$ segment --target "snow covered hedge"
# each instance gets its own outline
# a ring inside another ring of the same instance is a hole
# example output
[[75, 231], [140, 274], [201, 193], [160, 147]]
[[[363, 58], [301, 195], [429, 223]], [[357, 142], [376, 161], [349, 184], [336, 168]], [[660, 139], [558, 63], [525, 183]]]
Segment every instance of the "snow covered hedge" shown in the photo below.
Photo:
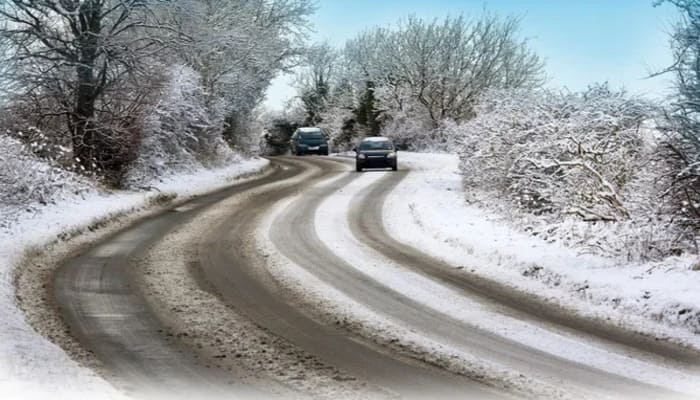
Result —
[[15, 138], [0, 134], [0, 228], [7, 228], [16, 221], [20, 213], [33, 212], [46, 205], [55, 203], [63, 199], [80, 196], [85, 193], [95, 190], [94, 186], [84, 177], [68, 171], [45, 158], [41, 158], [34, 154], [31, 148]]
[[461, 145], [459, 150], [464, 183], [472, 200], [479, 200], [481, 195], [502, 200], [497, 205], [524, 229], [549, 241], [562, 241], [571, 246], [587, 248], [591, 251], [625, 257], [630, 260], [657, 259], [694, 248], [694, 236], [676, 224], [673, 208], [663, 200], [672, 169], [661, 152], [664, 138], [651, 122], [656, 110], [648, 102], [610, 89], [605, 85], [597, 85], [582, 93], [560, 93], [527, 90], [493, 91], [484, 96], [476, 108], [476, 117], [463, 125], [450, 127], [448, 136], [460, 138]]

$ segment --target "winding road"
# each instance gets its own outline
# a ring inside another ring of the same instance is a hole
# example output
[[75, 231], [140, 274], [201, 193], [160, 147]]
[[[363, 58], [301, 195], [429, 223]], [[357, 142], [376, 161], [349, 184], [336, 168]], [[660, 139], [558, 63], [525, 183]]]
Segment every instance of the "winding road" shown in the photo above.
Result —
[[[389, 397], [412, 398], [510, 398], [524, 395], [504, 383], [489, 379], [481, 370], [456, 375], [432, 363], [382, 345], [340, 325], [333, 324], [293, 296], [266, 267], [269, 255], [260, 251], [254, 239], [262, 220], [281, 204], [286, 204], [275, 216], [268, 236], [277, 253], [326, 285], [378, 315], [466, 353], [524, 376], [544, 380], [553, 387], [566, 387], [561, 396], [599, 398], [680, 398], [688, 396], [642, 379], [616, 373], [501, 335], [433, 308], [352, 266], [354, 261], [335, 253], [317, 232], [318, 208], [364, 175], [353, 172], [349, 160], [330, 157], [272, 158], [270, 170], [261, 176], [174, 207], [142, 221], [97, 244], [84, 253], [65, 262], [56, 273], [53, 287], [55, 300], [73, 335], [103, 363], [106, 376], [117, 386], [133, 396], [147, 398], [155, 394], [172, 398], [204, 393], [215, 398], [229, 397], [267, 398], [273, 394], [263, 384], [238, 378], [237, 373], [211, 367], [198, 348], [166, 334], [170, 316], [155, 311], [137, 282], [141, 277], [136, 262], [158, 242], [184, 227], [205, 223], [201, 216], [216, 209], [221, 218], [204, 229], [206, 233], [189, 244], [197, 258], [195, 274], [202, 287], [265, 331], [321, 361], [319, 368], [332, 367], [360, 381], [384, 389]], [[492, 281], [456, 271], [454, 267], [421, 251], [394, 240], [383, 228], [383, 200], [410, 170], [396, 172], [369, 172], [376, 178], [355, 193], [341, 216], [347, 224], [353, 240], [405, 271], [414, 273], [463, 297], [520, 322], [533, 325], [556, 336], [652, 365], [697, 375], [700, 355], [601, 322], [573, 316], [542, 301], [513, 291]], [[235, 208], [225, 204], [231, 198], [238, 198]], [[314, 396], [294, 389], [295, 396]]]

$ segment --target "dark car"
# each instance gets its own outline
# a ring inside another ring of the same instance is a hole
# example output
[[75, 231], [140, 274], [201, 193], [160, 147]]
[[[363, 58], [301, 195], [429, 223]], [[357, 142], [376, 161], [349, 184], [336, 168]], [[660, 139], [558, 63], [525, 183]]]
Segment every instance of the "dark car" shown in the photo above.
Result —
[[329, 155], [329, 148], [327, 140], [320, 128], [300, 128], [291, 136], [291, 150], [294, 155], [312, 154]]
[[397, 153], [393, 144], [387, 137], [370, 137], [361, 141], [355, 150], [356, 154], [356, 169], [359, 173], [365, 168], [392, 168], [395, 172], [397, 169]]

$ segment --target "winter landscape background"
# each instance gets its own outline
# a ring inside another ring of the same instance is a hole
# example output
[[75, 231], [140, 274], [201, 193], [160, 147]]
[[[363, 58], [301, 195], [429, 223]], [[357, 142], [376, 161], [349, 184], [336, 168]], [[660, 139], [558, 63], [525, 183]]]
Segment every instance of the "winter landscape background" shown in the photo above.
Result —
[[[562, 305], [582, 314], [609, 315], [638, 331], [652, 332], [700, 349], [700, 300], [698, 296], [700, 197], [700, 0], [641, 1], [637, 7], [673, 9], [668, 34], [671, 62], [647, 72], [668, 79], [668, 94], [663, 97], [632, 93], [611, 83], [590, 81], [585, 90], [572, 91], [560, 85], [521, 28], [528, 15], [505, 15], [492, 10], [433, 19], [414, 15], [398, 16], [391, 24], [365, 27], [345, 43], [311, 42], [313, 13], [318, 5], [309, 0], [187, 0], [172, 2], [142, 0], [5, 0], [0, 5], [0, 305], [0, 367], [11, 387], [19, 391], [38, 373], [54, 384], [67, 375], [80, 376], [85, 372], [30, 327], [16, 303], [14, 284], [17, 270], [28, 253], [91, 230], [95, 224], [150, 209], [153, 205], [204, 193], [266, 167], [262, 156], [287, 155], [289, 138], [298, 126], [319, 126], [328, 136], [334, 153], [348, 152], [363, 137], [382, 135], [392, 139], [412, 170], [408, 188], [389, 199], [398, 213], [392, 221], [409, 221], [392, 229], [407, 242], [417, 241], [410, 228], [433, 234], [432, 252], [482, 265], [480, 273], [524, 291], [544, 291]], [[279, 111], [262, 104], [273, 79], [287, 73], [295, 94]], [[500, 248], [473, 239], [472, 232], [450, 224], [455, 215], [488, 237], [510, 239]], [[523, 250], [511, 255], [506, 248]]]

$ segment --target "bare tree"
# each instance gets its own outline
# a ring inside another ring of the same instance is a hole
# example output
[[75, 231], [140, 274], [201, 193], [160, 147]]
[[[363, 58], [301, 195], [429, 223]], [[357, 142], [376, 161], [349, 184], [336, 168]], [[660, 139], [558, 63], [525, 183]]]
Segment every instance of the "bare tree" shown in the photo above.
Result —
[[298, 90], [307, 115], [306, 124], [314, 126], [322, 122], [322, 114], [327, 110], [332, 88], [335, 83], [336, 76], [339, 56], [336, 50], [330, 46], [330, 44], [324, 42], [312, 46], [307, 49], [302, 59], [301, 70], [297, 73], [296, 85]]
[[540, 58], [528, 48], [527, 42], [518, 38], [519, 22], [517, 18], [503, 18], [487, 16], [471, 21], [462, 16], [427, 22], [413, 16], [400, 23], [395, 29], [377, 28], [363, 33], [346, 45], [345, 58], [355, 67], [358, 81], [372, 81], [382, 97], [385, 107], [396, 110], [419, 106], [426, 112], [435, 127], [444, 119], [463, 120], [473, 116], [473, 107], [478, 96], [488, 88], [528, 88], [540, 86], [544, 82], [543, 64]]
[[[128, 161], [128, 149], [138, 139], [130, 127], [133, 122], [134, 109], [143, 95], [138, 85], [127, 79], [139, 73], [144, 58], [158, 50], [159, 42], [151, 35], [141, 34], [145, 30], [156, 28], [148, 0], [6, 0], [0, 7], [0, 14], [8, 23], [0, 32], [0, 36], [9, 41], [14, 50], [13, 59], [18, 65], [17, 77], [27, 89], [26, 98], [34, 98], [39, 102], [47, 97], [53, 98], [49, 109], [38, 110], [42, 117], [63, 117], [67, 125], [74, 157], [83, 168], [91, 170], [101, 169], [107, 172], [120, 171]], [[118, 88], [121, 94], [113, 97]]]

